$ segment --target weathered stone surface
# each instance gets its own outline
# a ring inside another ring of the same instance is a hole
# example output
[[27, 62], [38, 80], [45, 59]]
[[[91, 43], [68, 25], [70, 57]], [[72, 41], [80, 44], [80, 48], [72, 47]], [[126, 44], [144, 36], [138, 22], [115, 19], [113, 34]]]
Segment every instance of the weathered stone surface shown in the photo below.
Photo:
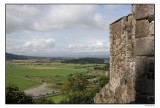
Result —
[[155, 77], [154, 71], [155, 73], [154, 66], [155, 64], [153, 63], [155, 63], [154, 58], [155, 57], [148, 57], [147, 64], [147, 78], [149, 79], [153, 79], [154, 81], [154, 75]]
[[154, 36], [155, 32], [154, 34], [154, 22], [153, 20], [150, 24], [149, 29], [149, 36]]
[[145, 38], [136, 39], [135, 44], [135, 55], [137, 56], [144, 55], [142, 56], [147, 55], [145, 56], [150, 55], [154, 55], [154, 37], [143, 37]]
[[133, 6], [132, 11], [134, 15], [136, 20], [139, 19], [145, 18], [149, 16], [154, 15], [154, 4], [147, 4], [149, 5], [145, 4], [141, 4], [137, 5], [138, 4], [134, 5]]
[[136, 87], [135, 85], [136, 92], [138, 92], [144, 95], [150, 95], [150, 96], [154, 95], [154, 88], [155, 88], [154, 84], [155, 86], [154, 82], [156, 81], [144, 78], [137, 78], [136, 81]]
[[135, 29], [135, 36], [136, 38], [145, 37], [149, 36], [149, 25], [150, 25], [148, 20], [144, 19], [145, 20], [140, 20], [136, 22]]
[[148, 71], [146, 72], [150, 72], [153, 73], [154, 71], [154, 64], [155, 66], [154, 62], [155, 64], [154, 57], [149, 57], [148, 59], [148, 63], [147, 68], [148, 66]]
[[133, 5], [133, 13], [127, 16], [121, 18], [110, 25], [110, 80], [108, 84], [104, 86], [100, 92], [101, 93], [96, 94], [96, 95], [94, 99], [95, 103], [149, 103], [154, 103], [154, 15], [154, 5]]
[[135, 65], [136, 77], [145, 78], [147, 73], [147, 57], [136, 57], [135, 60]]

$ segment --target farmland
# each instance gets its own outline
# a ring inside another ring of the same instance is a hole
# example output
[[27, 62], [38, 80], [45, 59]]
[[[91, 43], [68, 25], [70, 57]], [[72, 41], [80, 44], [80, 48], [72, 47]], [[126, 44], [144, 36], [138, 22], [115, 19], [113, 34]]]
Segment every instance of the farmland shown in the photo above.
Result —
[[[33, 87], [37, 92], [38, 93], [38, 91], [40, 92], [39, 94], [42, 95], [44, 95], [52, 92], [53, 89], [53, 93], [57, 93], [56, 92], [60, 93], [64, 82], [67, 78], [67, 76], [76, 74], [77, 73], [82, 73], [90, 77], [88, 80], [91, 81], [93, 81], [93, 77], [91, 76], [101, 76], [105, 74], [105, 72], [101, 70], [96, 70], [95, 72], [94, 68], [97, 67], [95, 66], [102, 67], [105, 65], [103, 64], [82, 64], [66, 63], [62, 63], [59, 61], [41, 62], [31, 62], [28, 60], [24, 60], [18, 61], [6, 61], [6, 85], [10, 84], [14, 84], [15, 85], [22, 91], [27, 91], [25, 90], [31, 91]], [[44, 85], [44, 83], [46, 88], [50, 89], [50, 91], [51, 92], [45, 91], [43, 94], [42, 92], [41, 94], [42, 90], [37, 90], [35, 89], [38, 88], [43, 88], [40, 86]], [[49, 97], [54, 100], [54, 98], [56, 102], [60, 101], [61, 95], [57, 96], [55, 96]]]

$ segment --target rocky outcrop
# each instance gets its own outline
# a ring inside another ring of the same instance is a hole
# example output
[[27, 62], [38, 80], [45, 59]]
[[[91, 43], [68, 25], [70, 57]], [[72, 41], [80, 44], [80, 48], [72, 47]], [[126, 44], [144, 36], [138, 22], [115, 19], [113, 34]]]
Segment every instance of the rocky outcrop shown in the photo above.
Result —
[[131, 14], [120, 19], [111, 24], [110, 25], [110, 79], [109, 84], [105, 85], [100, 92], [101, 93], [97, 93], [94, 99], [95, 103], [154, 103], [154, 5], [132, 5], [132, 14]]

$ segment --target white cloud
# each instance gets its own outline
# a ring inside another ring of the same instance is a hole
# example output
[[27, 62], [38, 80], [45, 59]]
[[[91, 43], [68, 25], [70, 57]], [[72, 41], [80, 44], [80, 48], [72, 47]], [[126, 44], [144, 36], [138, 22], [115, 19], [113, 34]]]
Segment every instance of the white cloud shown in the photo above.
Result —
[[39, 39], [35, 39], [29, 40], [25, 42], [21, 45], [18, 45], [8, 46], [6, 50], [9, 52], [15, 52], [13, 51], [22, 52], [28, 52], [33, 53], [31, 52], [36, 53], [40, 51], [45, 51], [43, 52], [54, 49], [55, 47], [55, 42], [56, 42], [54, 38], [37, 38]]
[[105, 20], [103, 18], [100, 14], [96, 13], [94, 16], [94, 20], [96, 23], [98, 27], [104, 28], [105, 24]]
[[89, 44], [90, 43], [86, 44], [73, 44], [75, 45], [71, 44], [67, 46], [69, 47], [67, 47], [70, 51], [75, 52], [102, 52], [110, 50], [109, 49], [109, 44], [101, 42], [97, 42], [93, 43]]
[[55, 46], [55, 39], [51, 38], [43, 39], [45, 38], [41, 38], [39, 39], [33, 39], [28, 41], [24, 43], [23, 47], [26, 48], [34, 48], [38, 49], [42, 48], [53, 47]]
[[[91, 28], [89, 29], [95, 28], [99, 28], [101, 29], [105, 27], [105, 23], [103, 17], [98, 13], [96, 13], [96, 9], [97, 5], [43, 5], [38, 7], [34, 5], [7, 5], [6, 8], [6, 30], [7, 32], [26, 31], [51, 31], [56, 29], [73, 28]], [[44, 11], [44, 7], [48, 10], [46, 11], [45, 9]]]

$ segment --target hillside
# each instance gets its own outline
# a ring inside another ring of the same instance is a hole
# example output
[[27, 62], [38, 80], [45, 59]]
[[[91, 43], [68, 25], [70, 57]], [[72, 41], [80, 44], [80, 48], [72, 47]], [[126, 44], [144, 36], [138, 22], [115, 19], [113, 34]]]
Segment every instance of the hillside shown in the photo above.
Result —
[[8, 60], [21, 60], [34, 59], [43, 58], [41, 57], [28, 56], [24, 55], [19, 55], [8, 53], [6, 51], [6, 57], [5, 55], [7, 61]]

